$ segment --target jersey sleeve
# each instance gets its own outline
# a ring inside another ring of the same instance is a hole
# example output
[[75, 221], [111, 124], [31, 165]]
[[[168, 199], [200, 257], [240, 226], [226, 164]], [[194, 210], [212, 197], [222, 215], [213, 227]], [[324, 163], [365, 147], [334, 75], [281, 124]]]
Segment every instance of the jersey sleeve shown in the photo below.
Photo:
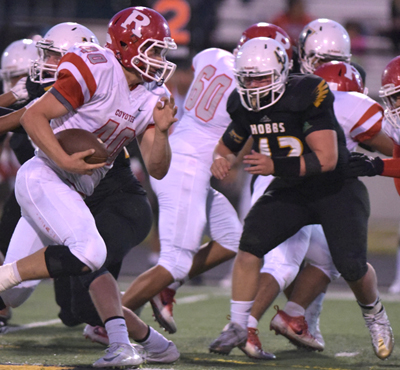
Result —
[[309, 84], [307, 87], [310, 92], [308, 102], [305, 101], [307, 107], [305, 111], [303, 131], [306, 136], [313, 132], [321, 130], [336, 130], [337, 123], [333, 108], [334, 96], [330, 90], [328, 85], [324, 79], [313, 79], [313, 84]]
[[223, 143], [234, 153], [238, 152], [242, 149], [250, 135], [249, 131], [247, 129], [247, 123], [245, 115], [243, 114], [243, 110], [238, 93], [234, 90], [231, 94], [228, 99], [227, 106], [227, 110], [232, 120], [223, 134], [222, 139]]
[[57, 79], [51, 91], [56, 97], [59, 100], [69, 109], [76, 109], [89, 101], [93, 96], [97, 88], [97, 84], [91, 70], [81, 56], [73, 52], [67, 52], [61, 60], [57, 70]]
[[384, 116], [384, 112], [382, 107], [378, 103], [368, 104], [368, 101], [363, 101], [362, 114], [351, 129], [350, 134], [353, 139], [358, 142], [362, 142], [372, 138], [380, 132], [382, 128], [382, 121]]

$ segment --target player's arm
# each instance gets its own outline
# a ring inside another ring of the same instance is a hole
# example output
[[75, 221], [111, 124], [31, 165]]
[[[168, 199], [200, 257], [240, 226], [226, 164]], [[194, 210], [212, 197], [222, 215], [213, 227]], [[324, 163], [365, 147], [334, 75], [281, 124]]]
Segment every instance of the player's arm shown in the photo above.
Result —
[[23, 77], [17, 82], [15, 86], [11, 88], [9, 92], [1, 94], [0, 97], [0, 107], [8, 107], [16, 103], [22, 103], [26, 102], [29, 98], [29, 94], [26, 88], [27, 77]]
[[171, 95], [170, 99], [164, 97], [156, 105], [153, 111], [153, 118], [155, 122], [154, 127], [148, 128], [138, 139], [139, 144], [143, 160], [146, 166], [148, 173], [153, 177], [157, 179], [162, 179], [167, 174], [171, 159], [171, 151], [168, 139], [168, 132], [172, 124], [178, 120], [175, 117], [177, 110], [173, 97]]
[[64, 105], [51, 93], [46, 93], [24, 112], [21, 118], [21, 123], [27, 133], [35, 144], [51, 159], [61, 168], [67, 171], [82, 174], [91, 174], [93, 170], [102, 166], [105, 164], [100, 164], [92, 165], [88, 164], [83, 160], [87, 156], [93, 154], [94, 149], [90, 149], [86, 151], [69, 155], [62, 149], [55, 136], [49, 123], [51, 119], [64, 115], [69, 112]]
[[225, 177], [229, 175], [229, 172], [236, 161], [236, 154], [225, 145], [222, 138], [221, 138], [215, 148], [213, 154], [213, 163], [211, 167], [211, 171], [214, 177], [220, 180], [224, 179]]
[[15, 103], [17, 100], [14, 95], [11, 91], [8, 92], [0, 95], [0, 106], [4, 107], [8, 107]]
[[362, 143], [367, 145], [373, 149], [387, 156], [392, 156], [393, 151], [393, 147], [394, 147], [392, 139], [391, 139], [381, 130], [375, 135], [371, 138], [362, 141]]
[[20, 125], [20, 120], [22, 116], [26, 109], [22, 108], [16, 111], [13, 111], [10, 113], [0, 116], [0, 135], [2, 135], [10, 131], [17, 129]]
[[[334, 170], [336, 167], [338, 159], [338, 154], [337, 135], [335, 130], [320, 130], [310, 133], [306, 138], [306, 142], [312, 151], [312, 153], [302, 155], [300, 159], [300, 176], [311, 174], [310, 172], [326, 172]], [[320, 171], [318, 171], [318, 166], [320, 167]]]

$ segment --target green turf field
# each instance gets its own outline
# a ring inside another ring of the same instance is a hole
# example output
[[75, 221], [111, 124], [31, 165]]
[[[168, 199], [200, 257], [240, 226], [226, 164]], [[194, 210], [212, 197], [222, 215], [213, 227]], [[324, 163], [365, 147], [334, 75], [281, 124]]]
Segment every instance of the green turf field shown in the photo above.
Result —
[[[173, 365], [142, 365], [143, 369], [209, 370], [218, 369], [263, 369], [267, 368], [286, 369], [325, 369], [329, 370], [366, 369], [391, 369], [400, 367], [400, 347], [396, 347], [392, 355], [388, 360], [382, 361], [375, 357], [370, 343], [369, 334], [365, 327], [359, 309], [348, 290], [338, 291], [332, 289], [325, 303], [321, 319], [321, 327], [326, 343], [326, 349], [321, 353], [313, 353], [297, 350], [283, 337], [274, 335], [269, 329], [269, 322], [274, 313], [273, 307], [268, 311], [259, 327], [261, 340], [265, 349], [276, 354], [277, 360], [262, 362], [249, 359], [238, 349], [234, 349], [229, 356], [220, 356], [208, 353], [208, 345], [216, 337], [227, 322], [226, 316], [229, 312], [229, 291], [217, 287], [201, 286], [199, 287], [184, 287], [177, 293], [177, 302], [174, 312], [179, 331], [175, 334], [166, 336], [175, 342], [181, 353], [181, 359]], [[104, 347], [86, 340], [82, 336], [83, 325], [73, 328], [64, 327], [57, 319], [57, 311], [51, 281], [45, 281], [38, 288], [29, 300], [22, 306], [14, 310], [9, 333], [0, 335], [1, 356], [0, 361], [0, 370], [9, 369], [15, 370], [66, 369], [88, 369], [95, 360], [102, 356]], [[400, 305], [397, 297], [381, 294], [395, 333], [400, 336]], [[146, 306], [142, 313], [142, 318], [148, 323], [158, 327], [152, 319], [150, 306]], [[283, 306], [284, 302], [283, 298], [279, 298], [276, 303]], [[125, 289], [127, 285], [121, 282], [121, 288]]]

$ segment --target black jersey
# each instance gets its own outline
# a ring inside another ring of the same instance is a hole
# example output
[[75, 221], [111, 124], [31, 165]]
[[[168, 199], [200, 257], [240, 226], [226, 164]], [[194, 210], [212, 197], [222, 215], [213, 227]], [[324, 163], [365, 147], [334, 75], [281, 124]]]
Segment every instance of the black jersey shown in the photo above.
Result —
[[290, 74], [283, 96], [273, 105], [258, 112], [249, 111], [241, 105], [239, 93], [233, 91], [228, 101], [227, 108], [232, 121], [223, 135], [223, 143], [233, 152], [240, 152], [248, 137], [252, 136], [254, 140], [253, 149], [258, 152], [273, 157], [299, 156], [312, 152], [305, 140], [307, 135], [315, 131], [329, 129], [337, 132], [339, 153], [338, 165], [334, 171], [319, 174], [312, 176], [292, 179], [287, 178], [274, 181], [274, 186], [285, 187], [303, 183], [310, 187], [313, 183], [319, 188], [323, 179], [328, 183], [337, 183], [342, 181], [341, 165], [347, 162], [349, 154], [346, 145], [344, 133], [334, 115], [333, 106], [334, 97], [326, 82], [318, 76], [312, 75]]

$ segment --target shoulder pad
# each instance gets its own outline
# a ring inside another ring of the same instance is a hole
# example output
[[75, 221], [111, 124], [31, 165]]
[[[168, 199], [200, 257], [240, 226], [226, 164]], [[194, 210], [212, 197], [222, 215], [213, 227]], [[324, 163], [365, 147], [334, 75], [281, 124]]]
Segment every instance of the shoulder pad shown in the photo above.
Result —
[[318, 108], [322, 102], [328, 99], [334, 100], [333, 95], [329, 88], [327, 83], [321, 77], [311, 74], [291, 74], [289, 77], [284, 97], [285, 100], [292, 111], [303, 111], [312, 105]]

